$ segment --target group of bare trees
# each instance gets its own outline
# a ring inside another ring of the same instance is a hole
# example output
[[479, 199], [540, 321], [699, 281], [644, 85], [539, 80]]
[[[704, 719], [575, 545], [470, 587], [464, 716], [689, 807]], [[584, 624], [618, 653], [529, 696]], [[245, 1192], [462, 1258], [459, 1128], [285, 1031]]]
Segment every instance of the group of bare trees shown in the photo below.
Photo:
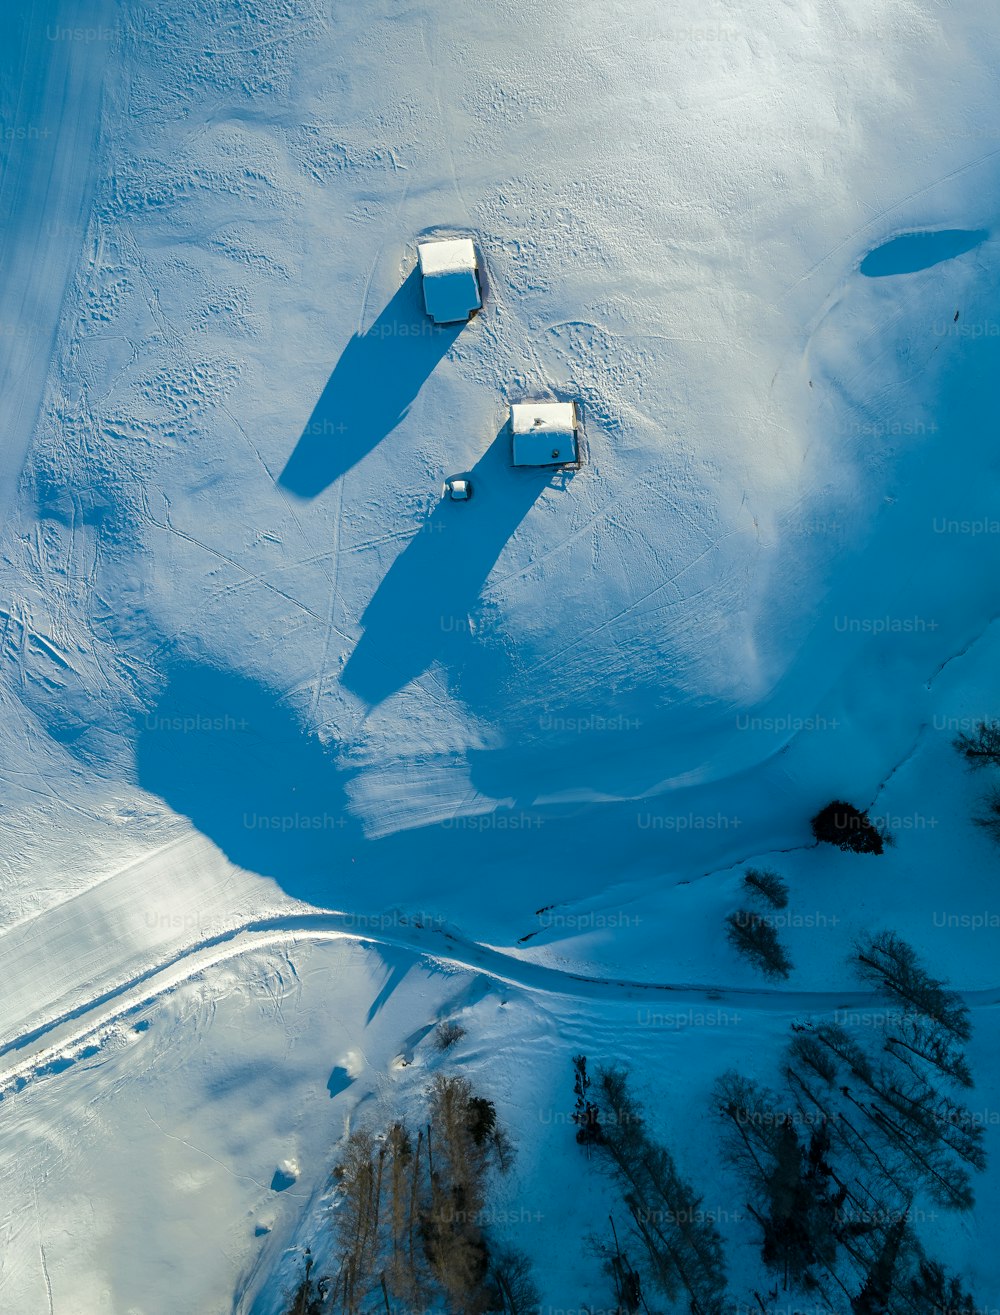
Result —
[[[747, 1213], [759, 1226], [761, 1257], [775, 1287], [752, 1294], [763, 1315], [805, 1296], [811, 1309], [858, 1315], [975, 1315], [976, 1305], [960, 1279], [926, 1253], [920, 1221], [951, 1211], [964, 1212], [973, 1206], [973, 1174], [984, 1169], [983, 1127], [962, 1099], [974, 1082], [963, 1047], [972, 1034], [968, 1008], [956, 992], [926, 970], [914, 949], [891, 930], [865, 936], [855, 947], [851, 961], [861, 980], [874, 988], [874, 1008], [793, 1026], [781, 1069], [783, 1088], [777, 1092], [732, 1070], [717, 1081], [713, 1102], [724, 1124], [723, 1151], [748, 1190]], [[630, 1225], [623, 1247], [616, 1231], [608, 1257], [618, 1315], [669, 1307], [696, 1315], [717, 1315], [727, 1307], [725, 1259], [715, 1219], [680, 1174], [669, 1151], [653, 1133], [622, 1069], [601, 1067], [591, 1079], [584, 1055], [574, 1057], [577, 1141], [609, 1167], [619, 1182]], [[773, 873], [751, 872], [745, 883], [775, 907], [784, 907], [786, 887]]]
[[617, 1177], [631, 1225], [630, 1236], [640, 1265], [634, 1267], [615, 1239], [615, 1251], [609, 1262], [621, 1315], [648, 1308], [642, 1295], [644, 1287], [672, 1303], [679, 1302], [690, 1315], [720, 1315], [724, 1308], [726, 1280], [722, 1242], [714, 1222], [689, 1183], [681, 1175], [668, 1148], [652, 1135], [641, 1107], [629, 1087], [629, 1079], [623, 1068], [602, 1068], [597, 1071], [598, 1102], [590, 1100], [585, 1056], [574, 1058], [576, 1081], [578, 1141], [600, 1155]]
[[973, 1203], [972, 1172], [984, 1169], [983, 1129], [960, 1099], [973, 1080], [962, 1046], [971, 1034], [968, 1010], [958, 995], [924, 969], [912, 948], [891, 931], [868, 936], [856, 947], [855, 966], [886, 1005], [869, 1013], [795, 1026], [782, 1069], [786, 1087], [781, 1095], [731, 1071], [716, 1086], [716, 1105], [726, 1125], [726, 1153], [751, 1191], [750, 1211], [762, 1230], [762, 1258], [783, 1288], [812, 1293], [839, 1311], [847, 1300], [854, 1315], [963, 1315], [975, 1307], [959, 1282], [925, 1254], [913, 1225], [920, 1215], [937, 1210], [969, 1210]]
[[338, 1201], [332, 1218], [340, 1265], [336, 1272], [314, 1282], [309, 1271], [290, 1311], [297, 1315], [356, 1315], [378, 1309], [390, 1314], [442, 1308], [468, 1315], [498, 1312], [507, 1315], [529, 1315], [537, 1309], [538, 1296], [527, 1257], [510, 1247], [494, 1246], [489, 1235], [489, 1198], [494, 1170], [504, 1174], [512, 1163], [513, 1147], [498, 1123], [493, 1103], [475, 1094], [466, 1078], [437, 1075], [430, 1089], [427, 1122], [415, 1135], [399, 1121], [377, 1136], [365, 1127], [351, 1132], [333, 1175]]
[[775, 913], [788, 905], [788, 889], [786, 883], [772, 870], [749, 868], [744, 875], [743, 886], [747, 899], [765, 909], [744, 907], [730, 914], [726, 919], [728, 940], [733, 947], [768, 978], [787, 978], [794, 965], [781, 943], [775, 923]]
[[[973, 1175], [985, 1168], [984, 1127], [962, 1100], [974, 1083], [964, 1048], [972, 1033], [969, 1011], [959, 994], [926, 970], [913, 948], [890, 930], [862, 937], [850, 960], [861, 980], [874, 989], [874, 1008], [792, 1025], [777, 1091], [731, 1070], [716, 1083], [713, 1102], [724, 1127], [723, 1152], [748, 1191], [747, 1212], [759, 1228], [761, 1258], [774, 1288], [753, 1295], [763, 1315], [805, 1295], [812, 1310], [865, 1315], [976, 1315], [977, 1307], [961, 1281], [926, 1253], [920, 1219], [973, 1206]], [[396, 1121], [379, 1135], [362, 1126], [349, 1135], [334, 1173], [336, 1269], [317, 1278], [311, 1256], [287, 1315], [367, 1315], [446, 1310], [459, 1315], [538, 1315], [539, 1296], [528, 1255], [497, 1242], [490, 1224], [495, 1176], [508, 1172], [514, 1154], [490, 1101], [476, 1094], [465, 1078], [438, 1074], [429, 1090], [426, 1122], [415, 1131]], [[694, 1315], [722, 1315], [734, 1306], [727, 1294], [725, 1255], [717, 1223], [654, 1130], [622, 1067], [600, 1067], [592, 1078], [583, 1054], [573, 1058], [576, 1140], [615, 1180], [627, 1230], [605, 1253], [618, 1315], [671, 1309]], [[744, 879], [747, 893], [777, 909], [787, 905], [787, 887], [773, 872], [750, 870]]]
[[[978, 722], [973, 732], [960, 734], [954, 741], [954, 747], [964, 758], [968, 766], [974, 769], [987, 769], [1000, 767], [1000, 721], [984, 721]], [[980, 825], [987, 829], [994, 839], [1000, 841], [1000, 788], [995, 782], [986, 802], [986, 814], [975, 819]]]

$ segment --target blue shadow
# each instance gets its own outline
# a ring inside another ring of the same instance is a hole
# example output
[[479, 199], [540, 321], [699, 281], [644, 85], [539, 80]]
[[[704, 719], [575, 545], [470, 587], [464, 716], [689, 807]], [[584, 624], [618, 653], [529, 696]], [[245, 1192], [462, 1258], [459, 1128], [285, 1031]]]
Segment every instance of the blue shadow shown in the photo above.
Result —
[[460, 655], [473, 638], [474, 612], [485, 581], [506, 544], [553, 475], [551, 468], [513, 468], [510, 464], [510, 438], [506, 425], [468, 476], [474, 491], [469, 502], [440, 501], [390, 568], [361, 619], [364, 630], [342, 673], [341, 683], [373, 707], [426, 671], [436, 659], [457, 666]]
[[860, 272], [869, 277], [882, 277], [917, 272], [961, 255], [982, 244], [990, 236], [987, 230], [949, 230], [930, 232], [919, 232], [901, 235], [874, 249], [864, 258], [860, 266]]
[[343, 776], [335, 759], [271, 692], [244, 677], [192, 662], [174, 668], [157, 706], [139, 723], [136, 751], [139, 783], [186, 817], [237, 865], [278, 880], [287, 889], [309, 889], [312, 899], [330, 901], [345, 892], [337, 877], [349, 861], [344, 851], [358, 839], [359, 827], [348, 815]]
[[419, 274], [412, 272], [365, 334], [353, 335], [335, 367], [277, 483], [303, 500], [315, 498], [356, 464], [402, 421], [423, 385], [454, 342], [464, 325], [435, 326], [424, 312]]
[[354, 1080], [343, 1066], [335, 1066], [331, 1072], [327, 1084], [327, 1089], [331, 1099], [345, 1091], [351, 1086]]

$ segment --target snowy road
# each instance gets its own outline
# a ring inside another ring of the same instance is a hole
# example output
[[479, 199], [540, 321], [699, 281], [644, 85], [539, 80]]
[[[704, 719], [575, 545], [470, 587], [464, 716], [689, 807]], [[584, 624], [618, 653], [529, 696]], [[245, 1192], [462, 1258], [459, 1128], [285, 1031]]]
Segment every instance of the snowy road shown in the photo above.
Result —
[[[874, 1011], [887, 1008], [885, 996], [847, 986], [841, 990], [811, 991], [738, 987], [720, 984], [633, 981], [583, 976], [469, 941], [438, 928], [400, 927], [391, 935], [358, 929], [356, 915], [343, 913], [289, 915], [253, 921], [197, 943], [63, 1013], [0, 1041], [0, 1093], [31, 1078], [35, 1072], [53, 1072], [52, 1065], [85, 1049], [91, 1054], [95, 1037], [139, 1009], [213, 967], [262, 949], [290, 950], [302, 942], [352, 941], [362, 945], [405, 951], [431, 968], [436, 964], [486, 977], [499, 985], [512, 986], [536, 995], [553, 995], [592, 1005], [656, 1003], [657, 997], [669, 997], [672, 1011], [693, 1006], [734, 1007], [747, 1012], [763, 1012], [791, 1019], [832, 1014], [841, 1011]], [[972, 1010], [1000, 1007], [1000, 985], [961, 994]]]

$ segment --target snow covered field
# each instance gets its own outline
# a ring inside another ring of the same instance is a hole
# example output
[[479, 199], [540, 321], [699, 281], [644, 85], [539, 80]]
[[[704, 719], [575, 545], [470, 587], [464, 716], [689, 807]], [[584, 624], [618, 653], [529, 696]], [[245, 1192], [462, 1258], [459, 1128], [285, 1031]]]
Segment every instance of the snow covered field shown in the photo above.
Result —
[[[467, 1032], [452, 1058], [496, 1103], [520, 1148], [509, 1227], [544, 1264], [545, 1314], [601, 1303], [599, 1260], [562, 1242], [597, 1225], [602, 1207], [566, 1126], [573, 1053], [627, 1061], [707, 1203], [732, 1202], [706, 1092], [731, 1063], [768, 1080], [790, 1021], [870, 1001], [844, 963], [856, 934], [890, 925], [967, 995], [975, 1020], [976, 1109], [997, 1108], [997, 847], [974, 822], [989, 781], [963, 769], [951, 740], [1000, 712], [1000, 530], [995, 381], [999, 376], [1000, 26], [973, 0], [596, 6], [549, 0], [463, 7], [317, 0], [93, 0], [18, 0], [0, 12], [1, 786], [0, 1309], [13, 1315], [278, 1315], [304, 1240], [313, 1239], [337, 1139], [357, 1118], [412, 1107], [439, 1055], [431, 1029], [455, 1015]], [[722, 934], [749, 861], [778, 869], [791, 888], [788, 983], [764, 986]], [[485, 309], [466, 326], [430, 329], [415, 270], [417, 237], [473, 233], [484, 258]], [[504, 424], [510, 402], [540, 396], [580, 402], [587, 457], [578, 472], [512, 469]], [[994, 1171], [979, 1179], [975, 1214], [937, 1224], [935, 1244], [991, 1309], [1000, 1306], [1000, 1191]], [[869, 809], [897, 838], [878, 860], [814, 847], [808, 819], [839, 797]], [[734, 1293], [744, 1299], [755, 1280], [748, 1222], [728, 1225]], [[444, 479], [470, 474], [471, 502], [441, 501]], [[1000, 1114], [986, 1129], [995, 1172]]]

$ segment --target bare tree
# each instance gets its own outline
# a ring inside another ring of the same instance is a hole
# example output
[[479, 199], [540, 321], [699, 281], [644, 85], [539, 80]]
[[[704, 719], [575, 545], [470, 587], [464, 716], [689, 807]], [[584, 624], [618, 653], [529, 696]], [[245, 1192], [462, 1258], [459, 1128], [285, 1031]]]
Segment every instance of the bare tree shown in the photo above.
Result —
[[599, 1082], [608, 1116], [603, 1147], [626, 1189], [625, 1198], [638, 1239], [642, 1242], [653, 1282], [671, 1301], [684, 1291], [691, 1315], [722, 1315], [726, 1282], [722, 1242], [713, 1221], [703, 1209], [701, 1200], [679, 1173], [668, 1149], [648, 1134], [640, 1107], [630, 1092], [624, 1069], [600, 1069]]
[[743, 883], [749, 895], [757, 895], [774, 909], [784, 909], [788, 903], [788, 886], [777, 873], [767, 869], [748, 868], [744, 874]]
[[956, 750], [963, 756], [970, 767], [977, 768], [1000, 765], [1000, 721], [984, 721], [978, 723], [973, 733], [961, 733], [953, 742]]
[[767, 917], [750, 910], [740, 910], [729, 915], [726, 920], [728, 940], [733, 947], [769, 978], [787, 978], [794, 965], [781, 944], [776, 930]]
[[931, 976], [922, 966], [915, 951], [894, 932], [886, 930], [863, 938], [856, 945], [856, 965], [861, 976], [900, 1002], [904, 1009], [914, 1011], [934, 1020], [960, 1040], [967, 1041], [971, 1035], [971, 1025], [968, 1008], [957, 993], [949, 989], [944, 982]]
[[498, 1309], [506, 1315], [537, 1315], [540, 1303], [540, 1294], [534, 1279], [530, 1259], [522, 1252], [510, 1246], [496, 1251], [491, 1260], [491, 1278], [496, 1287], [499, 1300]]

